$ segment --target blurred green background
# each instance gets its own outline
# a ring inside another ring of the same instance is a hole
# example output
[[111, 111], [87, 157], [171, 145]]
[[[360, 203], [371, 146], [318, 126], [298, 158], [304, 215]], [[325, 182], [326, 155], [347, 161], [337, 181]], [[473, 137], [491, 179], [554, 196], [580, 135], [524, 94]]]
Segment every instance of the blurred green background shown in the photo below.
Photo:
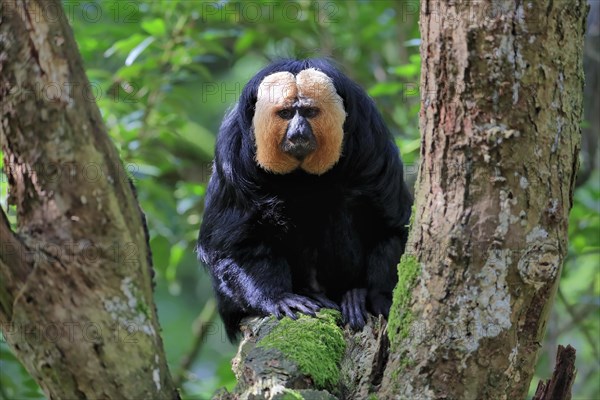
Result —
[[[232, 388], [235, 382], [229, 365], [236, 348], [227, 342], [221, 323], [212, 311], [210, 280], [195, 258], [194, 248], [203, 209], [204, 196], [218, 126], [225, 110], [235, 102], [247, 80], [272, 58], [330, 56], [351, 77], [368, 90], [382, 112], [399, 145], [406, 167], [406, 178], [411, 186], [416, 178], [419, 146], [418, 120], [419, 98], [418, 88], [420, 63], [417, 1], [298, 1], [294, 2], [248, 1], [78, 1], [62, 1], [73, 28], [96, 99], [108, 130], [138, 190], [139, 200], [148, 220], [157, 284], [155, 294], [165, 347], [173, 375], [181, 379], [184, 398], [207, 399], [218, 387]], [[600, 178], [597, 168], [597, 141], [584, 139], [583, 169], [587, 176], [579, 182], [571, 215], [569, 253], [534, 381], [551, 376], [556, 344], [572, 344], [577, 350], [578, 377], [574, 389], [574, 399], [600, 399], [599, 347], [600, 273]], [[8, 399], [43, 399], [40, 390], [1, 340], [0, 345], [0, 397]], [[7, 206], [6, 176], [1, 175], [0, 203], [12, 219], [15, 210]], [[598, 135], [598, 125], [584, 120], [585, 135]], [[191, 354], [188, 372], [180, 367]], [[592, 64], [597, 86], [598, 61]], [[197, 340], [198, 327], [203, 327], [205, 335]]]

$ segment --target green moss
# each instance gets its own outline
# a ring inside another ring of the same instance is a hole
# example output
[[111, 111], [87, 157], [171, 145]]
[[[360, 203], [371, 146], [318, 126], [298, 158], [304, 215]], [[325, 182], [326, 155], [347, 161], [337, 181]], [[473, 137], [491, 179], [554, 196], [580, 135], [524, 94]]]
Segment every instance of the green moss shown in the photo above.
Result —
[[326, 309], [318, 313], [317, 318], [301, 315], [295, 321], [286, 317], [268, 334], [258, 342], [257, 347], [273, 348], [279, 350], [288, 358], [296, 363], [301, 371], [312, 378], [316, 386], [320, 388], [326, 388], [334, 386], [339, 379], [339, 365], [345, 349], [345, 343], [342, 331], [337, 324], [340, 318], [340, 312]]
[[409, 223], [406, 227], [409, 229], [411, 229], [414, 224], [414, 221], [416, 217], [416, 206], [413, 204], [411, 208], [411, 214], [409, 219]]
[[404, 357], [400, 359], [400, 362], [399, 367], [397, 371], [399, 372], [411, 367], [416, 364], [415, 363], [414, 360], [411, 359], [407, 357]]
[[142, 301], [138, 299], [138, 302], [136, 306], [136, 310], [146, 316], [146, 318], [150, 319], [151, 318], [149, 310], [147, 305]]
[[395, 288], [394, 293], [393, 304], [390, 313], [388, 327], [390, 342], [393, 348], [403, 339], [408, 337], [409, 331], [414, 318], [410, 308], [412, 290], [421, 271], [420, 265], [417, 259], [413, 256], [405, 253], [402, 257], [398, 266], [398, 282]]
[[282, 392], [274, 395], [272, 400], [337, 400], [337, 397], [333, 396], [333, 395], [326, 391], [310, 389], [303, 389], [295, 390], [288, 388], [284, 388]]
[[304, 400], [304, 398], [300, 393], [296, 391], [291, 389], [285, 388], [284, 391], [283, 395], [280, 400]]

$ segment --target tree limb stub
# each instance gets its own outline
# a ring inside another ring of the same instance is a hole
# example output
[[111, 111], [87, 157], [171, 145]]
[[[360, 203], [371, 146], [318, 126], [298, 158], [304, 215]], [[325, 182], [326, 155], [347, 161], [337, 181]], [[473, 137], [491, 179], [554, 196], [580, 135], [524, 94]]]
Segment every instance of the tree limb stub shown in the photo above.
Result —
[[385, 320], [371, 317], [366, 326], [361, 332], [355, 332], [339, 327], [339, 312], [330, 310], [321, 310], [316, 318], [300, 315], [296, 322], [286, 317], [279, 322], [272, 317], [246, 319], [242, 325], [243, 338], [233, 362], [233, 369], [239, 383], [232, 393], [220, 392], [214, 397], [220, 399], [279, 399], [300, 398], [318, 400], [353, 399], [363, 399], [376, 392], [379, 387], [388, 350], [388, 346]]
[[548, 380], [539, 382], [534, 396], [532, 400], [571, 400], [571, 389], [576, 377], [577, 372], [575, 368], [576, 350], [568, 344], [566, 348], [560, 344], [558, 348], [555, 367], [552, 377]]

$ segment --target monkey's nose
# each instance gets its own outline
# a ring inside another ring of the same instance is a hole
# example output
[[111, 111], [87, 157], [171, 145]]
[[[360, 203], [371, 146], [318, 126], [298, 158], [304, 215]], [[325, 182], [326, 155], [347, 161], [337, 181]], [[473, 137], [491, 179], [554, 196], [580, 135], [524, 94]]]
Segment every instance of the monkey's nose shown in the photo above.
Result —
[[287, 153], [299, 160], [305, 159], [304, 158], [316, 149], [316, 141], [314, 135], [310, 132], [297, 131], [289, 133], [286, 136], [282, 145], [282, 150]]
[[308, 145], [310, 141], [310, 135], [299, 132], [295, 132], [289, 135], [288, 135], [286, 139], [293, 145], [296, 146]]
[[301, 133], [289, 135], [284, 139], [282, 150], [295, 158], [299, 160], [303, 160], [306, 156], [313, 152], [317, 147], [317, 143], [313, 135], [305, 135]]

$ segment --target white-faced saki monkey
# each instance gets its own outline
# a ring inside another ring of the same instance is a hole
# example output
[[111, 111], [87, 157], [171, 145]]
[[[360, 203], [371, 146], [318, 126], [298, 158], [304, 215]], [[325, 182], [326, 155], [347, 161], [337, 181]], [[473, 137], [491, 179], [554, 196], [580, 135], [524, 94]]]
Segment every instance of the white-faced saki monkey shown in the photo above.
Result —
[[241, 318], [252, 315], [268, 315], [296, 317], [296, 312], [312, 315], [322, 307], [341, 309], [343, 318], [354, 330], [365, 326], [367, 313], [388, 316], [397, 279], [396, 267], [404, 250], [412, 202], [412, 198], [403, 178], [403, 168], [398, 149], [372, 99], [356, 84], [327, 61], [320, 59], [276, 61], [257, 73], [244, 88], [237, 105], [225, 115], [218, 135], [213, 173], [208, 184], [205, 209], [198, 242], [199, 257], [211, 274], [219, 311], [231, 340], [235, 339]]

